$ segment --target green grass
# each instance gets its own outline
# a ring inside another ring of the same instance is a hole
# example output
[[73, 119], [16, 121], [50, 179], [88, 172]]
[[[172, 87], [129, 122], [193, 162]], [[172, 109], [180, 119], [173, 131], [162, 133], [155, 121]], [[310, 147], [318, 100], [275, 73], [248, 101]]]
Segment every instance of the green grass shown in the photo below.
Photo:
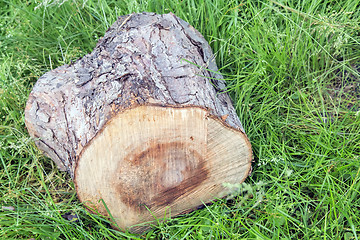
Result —
[[[62, 1], [40, 1], [0, 0], [0, 239], [116, 239], [120, 238], [177, 239], [360, 239], [360, 4], [353, 0], [252, 1], [196, 0]], [[52, 161], [42, 155], [29, 137], [24, 124], [24, 109], [28, 95], [37, 78], [51, 69], [79, 58], [92, 50], [98, 40], [119, 15], [143, 11], [162, 13], [172, 12], [187, 21], [200, 31], [210, 43], [221, 71], [227, 80], [230, 94], [253, 147], [255, 160], [253, 173], [244, 183], [238, 186], [233, 200], [224, 199], [202, 209], [160, 224], [142, 236], [119, 232], [112, 229], [106, 219], [94, 214], [89, 214], [77, 199], [74, 187], [69, 175], [58, 171]], [[78, 216], [78, 221], [68, 221], [61, 216], [69, 212]]]

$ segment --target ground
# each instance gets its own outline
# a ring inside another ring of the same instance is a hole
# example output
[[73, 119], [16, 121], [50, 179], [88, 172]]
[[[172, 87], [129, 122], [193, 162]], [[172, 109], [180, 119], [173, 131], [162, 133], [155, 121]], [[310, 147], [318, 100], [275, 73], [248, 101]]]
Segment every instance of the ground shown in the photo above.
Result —
[[[0, 0], [0, 233], [0, 239], [117, 239], [121, 238], [140, 239], [323, 239], [358, 239], [360, 235], [360, 117], [359, 107], [360, 47], [360, 3], [352, 0], [328, 1], [309, 0], [295, 1], [232, 1], [209, 0], [202, 1], [179, 0], [79, 1], [35, 1]], [[24, 125], [24, 109], [27, 98], [35, 81], [44, 73], [60, 65], [70, 63], [92, 50], [98, 40], [119, 15], [143, 11], [162, 13], [172, 12], [192, 25], [202, 33], [209, 42], [216, 56], [217, 63], [228, 84], [229, 92], [252, 145], [254, 153], [253, 173], [243, 184], [229, 187], [234, 188], [233, 198], [222, 199], [199, 210], [160, 224], [141, 236], [112, 230], [108, 220], [97, 214], [89, 214], [78, 200], [70, 176], [57, 170], [54, 164], [37, 150]]]

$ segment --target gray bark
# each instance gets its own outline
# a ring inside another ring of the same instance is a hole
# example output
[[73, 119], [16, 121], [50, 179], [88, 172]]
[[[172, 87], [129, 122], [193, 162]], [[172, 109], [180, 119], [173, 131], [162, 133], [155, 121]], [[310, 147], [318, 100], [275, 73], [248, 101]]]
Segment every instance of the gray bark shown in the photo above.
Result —
[[233, 107], [228, 94], [224, 93], [225, 85], [222, 75], [218, 71], [210, 46], [201, 34], [191, 26], [171, 13], [162, 15], [151, 13], [140, 13], [121, 17], [111, 26], [92, 52], [70, 65], [64, 65], [48, 72], [38, 79], [29, 97], [25, 112], [26, 125], [31, 136], [33, 136], [39, 149], [43, 150], [57, 165], [62, 170], [67, 170], [73, 176], [75, 164], [82, 149], [114, 115], [126, 109], [137, 105], [156, 104], [167, 106], [198, 106], [208, 109], [210, 114], [223, 119], [230, 127], [244, 131]]

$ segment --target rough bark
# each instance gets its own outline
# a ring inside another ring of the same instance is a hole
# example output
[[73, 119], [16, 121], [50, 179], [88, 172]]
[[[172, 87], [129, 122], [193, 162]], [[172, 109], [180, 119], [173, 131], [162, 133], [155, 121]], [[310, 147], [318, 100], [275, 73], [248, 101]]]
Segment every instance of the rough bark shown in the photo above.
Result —
[[85, 148], [91, 143], [95, 136], [99, 135], [111, 120], [120, 114], [127, 114], [127, 110], [136, 108], [140, 106], [175, 108], [198, 108], [206, 111], [206, 115], [218, 122], [227, 129], [232, 129], [243, 138], [247, 145], [245, 176], [250, 172], [251, 148], [241, 124], [225, 88], [223, 77], [218, 72], [210, 46], [199, 32], [187, 23], [171, 13], [162, 15], [151, 13], [140, 13], [121, 17], [111, 26], [92, 52], [74, 63], [69, 65], [64, 65], [48, 72], [38, 79], [29, 97], [25, 112], [26, 125], [31, 136], [35, 138], [36, 145], [48, 156], [54, 161], [61, 170], [67, 170], [73, 179], [77, 167]]

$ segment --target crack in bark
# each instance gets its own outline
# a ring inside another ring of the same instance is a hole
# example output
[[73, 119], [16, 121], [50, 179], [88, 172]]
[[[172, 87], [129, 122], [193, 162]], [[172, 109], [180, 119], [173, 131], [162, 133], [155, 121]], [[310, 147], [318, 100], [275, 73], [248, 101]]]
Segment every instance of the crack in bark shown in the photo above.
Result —
[[[66, 124], [66, 129], [69, 129], [65, 131], [69, 142], [73, 144], [70, 144], [74, 147], [76, 147], [76, 143], [73, 143], [71, 138], [70, 137], [69, 133], [71, 128], [70, 128], [65, 108], [64, 106], [62, 109], [64, 115], [64, 119]], [[71, 159], [72, 159], [71, 155], [72, 155], [69, 151], [69, 150], [65, 148], [63, 144], [60, 143], [60, 144], [67, 153], [70, 160]], [[62, 101], [65, 107], [65, 98], [64, 93], [62, 93], [62, 94]], [[72, 169], [72, 160], [68, 161], [69, 167], [68, 165], [64, 165], [68, 168], [71, 166]], [[75, 153], [74, 149], [71, 150]], [[75, 137], [74, 137], [75, 139], [77, 138]]]
[[44, 141], [40, 139], [37, 140], [37, 141], [42, 144], [46, 146], [47, 148], [51, 150], [53, 154], [55, 154], [62, 165], [62, 168], [67, 169], [68, 169], [67, 166], [66, 161], [60, 157], [53, 147], [52, 147], [49, 145]]

